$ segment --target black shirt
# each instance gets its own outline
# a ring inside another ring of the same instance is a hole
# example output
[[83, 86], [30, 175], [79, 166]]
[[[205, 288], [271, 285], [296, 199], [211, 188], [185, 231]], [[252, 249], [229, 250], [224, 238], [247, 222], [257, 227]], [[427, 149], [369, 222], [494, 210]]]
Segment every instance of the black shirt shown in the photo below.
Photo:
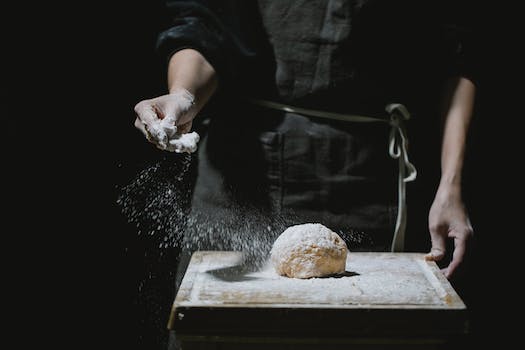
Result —
[[340, 0], [252, 1], [241, 0], [215, 1], [181, 1], [171, 0], [166, 3], [173, 19], [172, 25], [158, 36], [158, 51], [166, 57], [183, 48], [193, 48], [201, 52], [216, 69], [223, 87], [240, 96], [262, 97], [313, 108], [340, 111], [382, 113], [385, 105], [392, 102], [405, 103], [413, 112], [437, 99], [443, 82], [450, 76], [461, 75], [474, 79], [469, 38], [470, 32], [456, 13], [457, 3], [447, 7], [446, 2], [420, 1], [357, 0], [351, 1]]

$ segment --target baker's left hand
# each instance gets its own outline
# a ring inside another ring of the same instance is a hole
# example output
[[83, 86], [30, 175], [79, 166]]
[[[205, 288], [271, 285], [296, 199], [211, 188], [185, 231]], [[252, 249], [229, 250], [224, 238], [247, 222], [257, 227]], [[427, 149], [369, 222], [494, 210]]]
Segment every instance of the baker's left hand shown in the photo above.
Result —
[[443, 271], [446, 277], [450, 279], [454, 273], [465, 259], [469, 239], [473, 236], [473, 230], [466, 210], [461, 197], [461, 187], [452, 185], [440, 185], [437, 192], [429, 213], [429, 228], [432, 246], [431, 251], [425, 256], [429, 260], [438, 261], [442, 260], [446, 252], [446, 243], [447, 239], [454, 239], [454, 249], [450, 263]]

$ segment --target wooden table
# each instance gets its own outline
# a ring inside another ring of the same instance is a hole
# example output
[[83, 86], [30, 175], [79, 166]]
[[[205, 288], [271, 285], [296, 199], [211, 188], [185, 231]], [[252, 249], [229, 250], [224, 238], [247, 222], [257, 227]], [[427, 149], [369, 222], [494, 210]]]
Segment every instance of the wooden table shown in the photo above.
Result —
[[388, 348], [411, 349], [440, 349], [450, 341], [467, 333], [466, 307], [434, 262], [426, 262], [420, 253], [350, 253], [346, 264], [347, 272], [339, 276], [301, 280], [278, 276], [269, 265], [255, 271], [242, 265], [242, 256], [239, 252], [201, 251], [194, 253], [174, 302], [168, 327], [175, 331], [183, 350], [194, 349], [379, 349]]

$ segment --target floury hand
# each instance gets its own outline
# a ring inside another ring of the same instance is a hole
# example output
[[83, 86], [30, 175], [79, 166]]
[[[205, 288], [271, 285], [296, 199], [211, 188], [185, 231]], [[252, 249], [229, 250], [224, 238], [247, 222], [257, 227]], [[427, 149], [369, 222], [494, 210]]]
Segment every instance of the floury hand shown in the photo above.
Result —
[[135, 127], [139, 129], [151, 143], [155, 144], [160, 149], [178, 153], [195, 151], [199, 136], [195, 132], [185, 135], [191, 130], [192, 120], [196, 113], [194, 109], [194, 96], [186, 90], [182, 89], [169, 94], [147, 100], [142, 101], [135, 106], [135, 112], [137, 116], [135, 123]]

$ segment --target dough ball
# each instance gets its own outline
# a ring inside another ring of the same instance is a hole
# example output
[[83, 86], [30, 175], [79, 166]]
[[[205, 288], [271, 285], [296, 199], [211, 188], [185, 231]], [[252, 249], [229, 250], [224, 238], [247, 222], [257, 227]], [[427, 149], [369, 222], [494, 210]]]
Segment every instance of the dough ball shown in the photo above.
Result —
[[295, 278], [302, 278], [321, 277], [338, 273], [343, 273], [345, 269], [348, 248], [340, 236], [323, 225], [319, 224], [308, 223], [289, 227], [276, 239], [270, 253], [270, 260], [276, 271], [279, 275]]

